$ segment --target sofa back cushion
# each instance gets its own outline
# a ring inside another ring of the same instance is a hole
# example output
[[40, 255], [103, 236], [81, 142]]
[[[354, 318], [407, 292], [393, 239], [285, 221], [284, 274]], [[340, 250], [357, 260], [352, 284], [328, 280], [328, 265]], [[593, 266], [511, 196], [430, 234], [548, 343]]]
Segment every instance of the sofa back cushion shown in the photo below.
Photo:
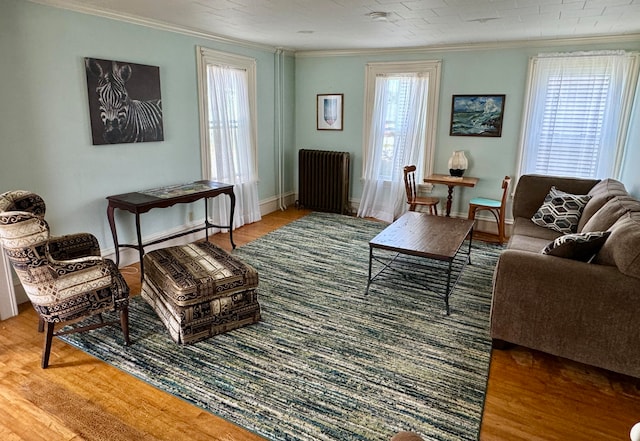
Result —
[[[615, 224], [620, 217], [629, 212], [640, 212], [640, 201], [628, 195], [626, 196], [615, 196], [603, 205], [584, 225], [581, 232], [588, 232], [608, 230], [611, 226]], [[590, 205], [587, 202], [587, 207]], [[583, 218], [585, 215], [583, 211]]]
[[[585, 207], [578, 225], [577, 231], [582, 231], [585, 225], [595, 213], [599, 211], [608, 201], [617, 196], [629, 196], [623, 184], [616, 180], [609, 178], [599, 182], [590, 190], [588, 194], [591, 198]], [[610, 227], [617, 218], [612, 221]], [[586, 230], [589, 231], [596, 231], [594, 230]]]
[[624, 215], [610, 228], [611, 234], [593, 260], [594, 263], [613, 266], [617, 267], [619, 271], [628, 276], [640, 279], [640, 212], [629, 212]]
[[561, 191], [572, 194], [581, 195], [587, 194], [600, 181], [596, 179], [588, 179], [548, 176], [541, 175], [524, 175], [519, 178], [515, 191], [513, 201], [513, 216], [516, 217], [532, 218], [533, 216], [542, 205], [552, 186]]

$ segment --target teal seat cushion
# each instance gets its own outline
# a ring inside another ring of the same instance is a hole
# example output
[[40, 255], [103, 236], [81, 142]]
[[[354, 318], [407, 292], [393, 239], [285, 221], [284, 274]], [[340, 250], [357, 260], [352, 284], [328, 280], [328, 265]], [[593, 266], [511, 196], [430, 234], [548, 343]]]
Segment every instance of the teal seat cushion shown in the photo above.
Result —
[[487, 206], [490, 207], [495, 208], [499, 208], [501, 204], [501, 201], [477, 197], [478, 198], [473, 198], [470, 200], [470, 204]]

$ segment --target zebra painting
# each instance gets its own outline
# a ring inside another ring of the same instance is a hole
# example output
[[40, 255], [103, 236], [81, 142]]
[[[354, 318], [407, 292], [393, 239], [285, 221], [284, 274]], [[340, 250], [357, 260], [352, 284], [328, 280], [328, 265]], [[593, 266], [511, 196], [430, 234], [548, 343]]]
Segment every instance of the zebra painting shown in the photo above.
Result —
[[90, 58], [85, 58], [92, 132], [94, 145], [123, 143], [164, 141], [160, 92], [159, 67]]

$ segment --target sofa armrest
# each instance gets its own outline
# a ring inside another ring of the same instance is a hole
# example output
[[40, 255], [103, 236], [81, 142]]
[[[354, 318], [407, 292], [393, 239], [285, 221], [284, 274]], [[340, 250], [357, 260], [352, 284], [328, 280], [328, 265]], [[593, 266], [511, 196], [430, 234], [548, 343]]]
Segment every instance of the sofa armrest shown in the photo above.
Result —
[[524, 175], [519, 178], [514, 194], [513, 203], [513, 218], [520, 217], [531, 218], [541, 206], [545, 197], [553, 185], [559, 190], [573, 194], [587, 194], [600, 180], [538, 175]]
[[591, 264], [558, 257], [516, 250], [506, 250], [501, 255], [495, 271], [491, 316], [491, 338], [513, 343], [630, 375], [640, 376], [640, 353], [635, 349], [640, 339], [640, 328], [637, 324], [637, 312], [640, 301], [640, 280], [623, 275], [613, 266]]

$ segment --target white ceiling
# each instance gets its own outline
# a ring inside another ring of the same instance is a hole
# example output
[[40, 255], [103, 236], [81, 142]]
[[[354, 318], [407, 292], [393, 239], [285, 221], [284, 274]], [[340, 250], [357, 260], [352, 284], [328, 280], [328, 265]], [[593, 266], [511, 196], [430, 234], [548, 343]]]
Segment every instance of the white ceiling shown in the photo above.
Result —
[[[294, 50], [366, 49], [402, 48], [474, 43], [491, 43], [505, 41], [605, 36], [640, 33], [640, 0], [31, 0], [36, 2], [99, 15], [166, 27], [173, 27], [196, 33]], [[385, 12], [389, 14], [386, 20], [376, 21], [367, 15], [373, 12]]]

